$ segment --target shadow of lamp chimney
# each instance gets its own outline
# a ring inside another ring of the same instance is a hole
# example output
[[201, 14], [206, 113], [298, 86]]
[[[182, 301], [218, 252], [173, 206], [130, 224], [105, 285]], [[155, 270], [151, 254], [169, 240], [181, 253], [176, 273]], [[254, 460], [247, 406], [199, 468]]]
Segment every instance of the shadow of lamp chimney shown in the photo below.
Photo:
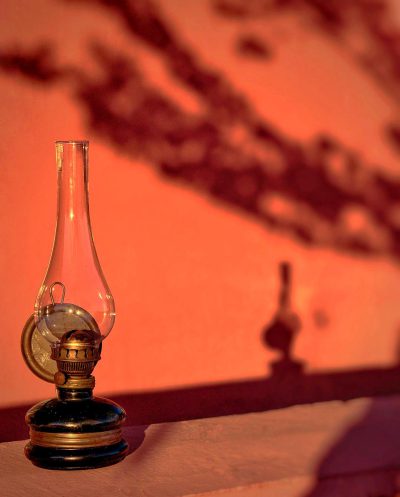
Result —
[[292, 356], [292, 350], [294, 339], [301, 327], [301, 322], [299, 316], [292, 310], [290, 301], [291, 291], [291, 265], [287, 262], [281, 262], [279, 268], [281, 287], [278, 303], [278, 309], [271, 323], [265, 329], [262, 334], [262, 340], [265, 345], [270, 348], [281, 352], [281, 357], [270, 365], [272, 375], [279, 375], [298, 374], [303, 372], [304, 366], [303, 362], [294, 360]]

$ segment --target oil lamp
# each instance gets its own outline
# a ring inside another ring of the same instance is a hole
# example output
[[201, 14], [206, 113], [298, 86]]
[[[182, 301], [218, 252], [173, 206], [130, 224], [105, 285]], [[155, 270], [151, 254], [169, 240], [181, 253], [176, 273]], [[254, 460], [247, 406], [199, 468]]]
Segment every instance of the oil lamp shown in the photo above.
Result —
[[121, 433], [121, 426], [126, 416], [122, 408], [109, 400], [92, 397], [95, 380], [91, 374], [101, 354], [102, 342], [114, 326], [115, 314], [114, 301], [101, 269], [93, 241], [89, 213], [88, 188], [88, 141], [57, 141], [55, 145], [58, 182], [57, 224], [50, 262], [34, 306], [34, 312], [25, 325], [22, 335], [22, 353], [29, 368], [43, 380], [55, 383], [57, 397], [35, 405], [25, 414], [30, 430], [30, 440], [25, 449], [25, 454], [35, 465], [52, 469], [80, 469], [100, 467], [116, 463], [125, 457], [128, 447]]

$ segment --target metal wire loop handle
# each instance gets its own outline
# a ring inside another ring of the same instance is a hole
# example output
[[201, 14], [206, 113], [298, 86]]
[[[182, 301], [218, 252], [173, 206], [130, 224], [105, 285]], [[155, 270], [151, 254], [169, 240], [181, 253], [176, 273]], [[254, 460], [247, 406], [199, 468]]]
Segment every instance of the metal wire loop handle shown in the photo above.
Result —
[[62, 293], [60, 303], [62, 304], [64, 301], [66, 289], [65, 285], [61, 282], [57, 281], [50, 285], [49, 290], [51, 301], [54, 306], [55, 302], [55, 301], [53, 293], [54, 287], [57, 285], [62, 287]]

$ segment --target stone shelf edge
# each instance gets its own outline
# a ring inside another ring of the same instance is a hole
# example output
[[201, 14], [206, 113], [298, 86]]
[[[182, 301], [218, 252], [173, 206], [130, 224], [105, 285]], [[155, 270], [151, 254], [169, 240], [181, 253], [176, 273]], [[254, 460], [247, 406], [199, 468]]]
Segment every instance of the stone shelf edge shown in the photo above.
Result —
[[148, 427], [126, 427], [124, 432], [132, 447], [137, 447], [122, 463], [106, 468], [94, 470], [70, 472], [49, 471], [34, 467], [23, 456], [24, 441], [0, 444], [0, 495], [6, 497], [50, 497], [59, 496], [100, 497], [114, 495], [126, 497], [181, 497], [186, 496], [251, 497], [317, 497], [321, 495], [366, 497], [370, 495], [393, 497], [400, 491], [400, 396], [298, 406], [267, 412], [152, 425]]

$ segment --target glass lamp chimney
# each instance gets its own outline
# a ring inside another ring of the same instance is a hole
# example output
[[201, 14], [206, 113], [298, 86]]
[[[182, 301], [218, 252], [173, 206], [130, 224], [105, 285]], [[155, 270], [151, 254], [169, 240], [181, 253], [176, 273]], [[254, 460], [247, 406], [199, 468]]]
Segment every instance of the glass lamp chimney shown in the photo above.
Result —
[[48, 268], [36, 300], [34, 312], [36, 325], [41, 334], [52, 344], [57, 344], [65, 334], [74, 330], [92, 330], [96, 342], [100, 343], [112, 329], [115, 319], [115, 309], [113, 297], [107, 284], [98, 259], [92, 235], [89, 210], [88, 179], [88, 141], [57, 141], [55, 145], [58, 179], [57, 220], [53, 247]]

